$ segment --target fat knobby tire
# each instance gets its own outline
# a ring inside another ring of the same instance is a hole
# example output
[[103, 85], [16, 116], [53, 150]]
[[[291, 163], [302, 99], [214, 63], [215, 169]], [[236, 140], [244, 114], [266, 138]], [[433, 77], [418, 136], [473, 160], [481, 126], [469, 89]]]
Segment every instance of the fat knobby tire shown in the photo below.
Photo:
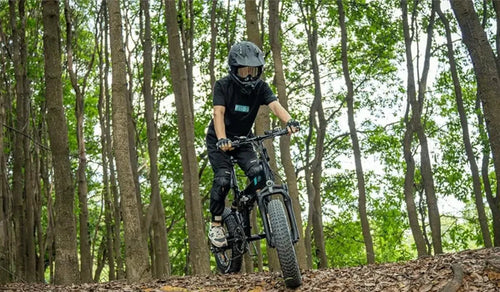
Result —
[[293, 288], [300, 286], [302, 282], [301, 275], [291, 237], [287, 217], [285, 213], [283, 203], [279, 200], [270, 200], [268, 207], [268, 212], [272, 235], [281, 267], [286, 287]]
[[[241, 248], [237, 248], [237, 244], [231, 244], [228, 248], [214, 253], [215, 258], [217, 267], [220, 272], [224, 274], [232, 273], [236, 273], [240, 271], [242, 264], [242, 253]], [[226, 229], [229, 234], [229, 237], [233, 237], [235, 235], [238, 224], [233, 216], [227, 216], [231, 213], [231, 209], [225, 208], [223, 215], [224, 220], [223, 223]]]

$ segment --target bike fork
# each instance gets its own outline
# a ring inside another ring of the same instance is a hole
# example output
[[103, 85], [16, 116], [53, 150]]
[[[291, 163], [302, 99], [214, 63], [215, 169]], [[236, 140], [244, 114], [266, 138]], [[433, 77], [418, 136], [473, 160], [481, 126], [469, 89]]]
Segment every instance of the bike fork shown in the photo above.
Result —
[[291, 199], [288, 193], [286, 183], [284, 185], [265, 187], [262, 191], [258, 196], [258, 203], [262, 218], [263, 222], [264, 232], [268, 243], [271, 247], [275, 247], [274, 241], [271, 233], [269, 220], [268, 217], [267, 205], [270, 200], [270, 196], [275, 195], [279, 195], [282, 197], [285, 207], [288, 219], [290, 225], [291, 237], [293, 243], [298, 242], [299, 238], [298, 228], [296, 223], [296, 219], [294, 213]]

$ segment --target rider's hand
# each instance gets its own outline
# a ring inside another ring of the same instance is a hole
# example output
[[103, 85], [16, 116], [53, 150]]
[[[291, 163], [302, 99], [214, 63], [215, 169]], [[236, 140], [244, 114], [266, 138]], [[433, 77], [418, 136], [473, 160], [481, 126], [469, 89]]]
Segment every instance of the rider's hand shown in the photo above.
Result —
[[300, 124], [297, 120], [291, 119], [287, 122], [286, 126], [288, 131], [289, 136], [292, 133], [298, 132], [300, 129]]
[[231, 144], [231, 140], [227, 138], [220, 138], [216, 144], [217, 148], [225, 152], [225, 151], [229, 151], [234, 149]]

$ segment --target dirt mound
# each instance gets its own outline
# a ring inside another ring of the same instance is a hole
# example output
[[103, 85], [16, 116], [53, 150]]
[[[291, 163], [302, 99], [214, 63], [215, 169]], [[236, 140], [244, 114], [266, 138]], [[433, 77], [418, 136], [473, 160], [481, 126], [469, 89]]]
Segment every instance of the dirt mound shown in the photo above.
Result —
[[415, 291], [423, 292], [428, 291], [482, 291], [500, 291], [500, 247], [487, 249], [472, 250], [429, 257], [402, 263], [380, 264], [338, 269], [311, 270], [303, 271], [303, 284], [299, 288], [292, 290], [285, 288], [284, 283], [279, 273], [263, 273], [222, 275], [218, 274], [203, 276], [170, 277], [169, 279], [137, 284], [129, 284], [119, 281], [95, 284], [86, 284], [66, 286], [59, 286], [39, 284], [12, 283], [5, 286], [0, 286], [0, 291], [146, 291], [150, 292], [157, 291], [294, 291]]

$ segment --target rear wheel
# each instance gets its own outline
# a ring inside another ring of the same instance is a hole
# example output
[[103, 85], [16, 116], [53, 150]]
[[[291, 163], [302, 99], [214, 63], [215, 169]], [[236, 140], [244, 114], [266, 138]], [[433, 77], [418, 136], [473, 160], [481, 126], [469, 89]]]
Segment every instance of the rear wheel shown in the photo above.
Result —
[[220, 272], [224, 274], [231, 273], [236, 273], [240, 271], [242, 263], [242, 256], [245, 251], [246, 243], [244, 240], [244, 233], [242, 227], [237, 222], [235, 217], [236, 213], [231, 214], [232, 212], [230, 208], [225, 208], [223, 215], [223, 225], [228, 235], [228, 246], [220, 248], [212, 246], [212, 251], [215, 258], [217, 267]]
[[268, 213], [273, 241], [276, 248], [281, 268], [285, 282], [285, 285], [290, 288], [294, 288], [300, 286], [302, 282], [301, 275], [291, 237], [287, 217], [285, 213], [283, 203], [279, 200], [270, 200], [268, 204]]

